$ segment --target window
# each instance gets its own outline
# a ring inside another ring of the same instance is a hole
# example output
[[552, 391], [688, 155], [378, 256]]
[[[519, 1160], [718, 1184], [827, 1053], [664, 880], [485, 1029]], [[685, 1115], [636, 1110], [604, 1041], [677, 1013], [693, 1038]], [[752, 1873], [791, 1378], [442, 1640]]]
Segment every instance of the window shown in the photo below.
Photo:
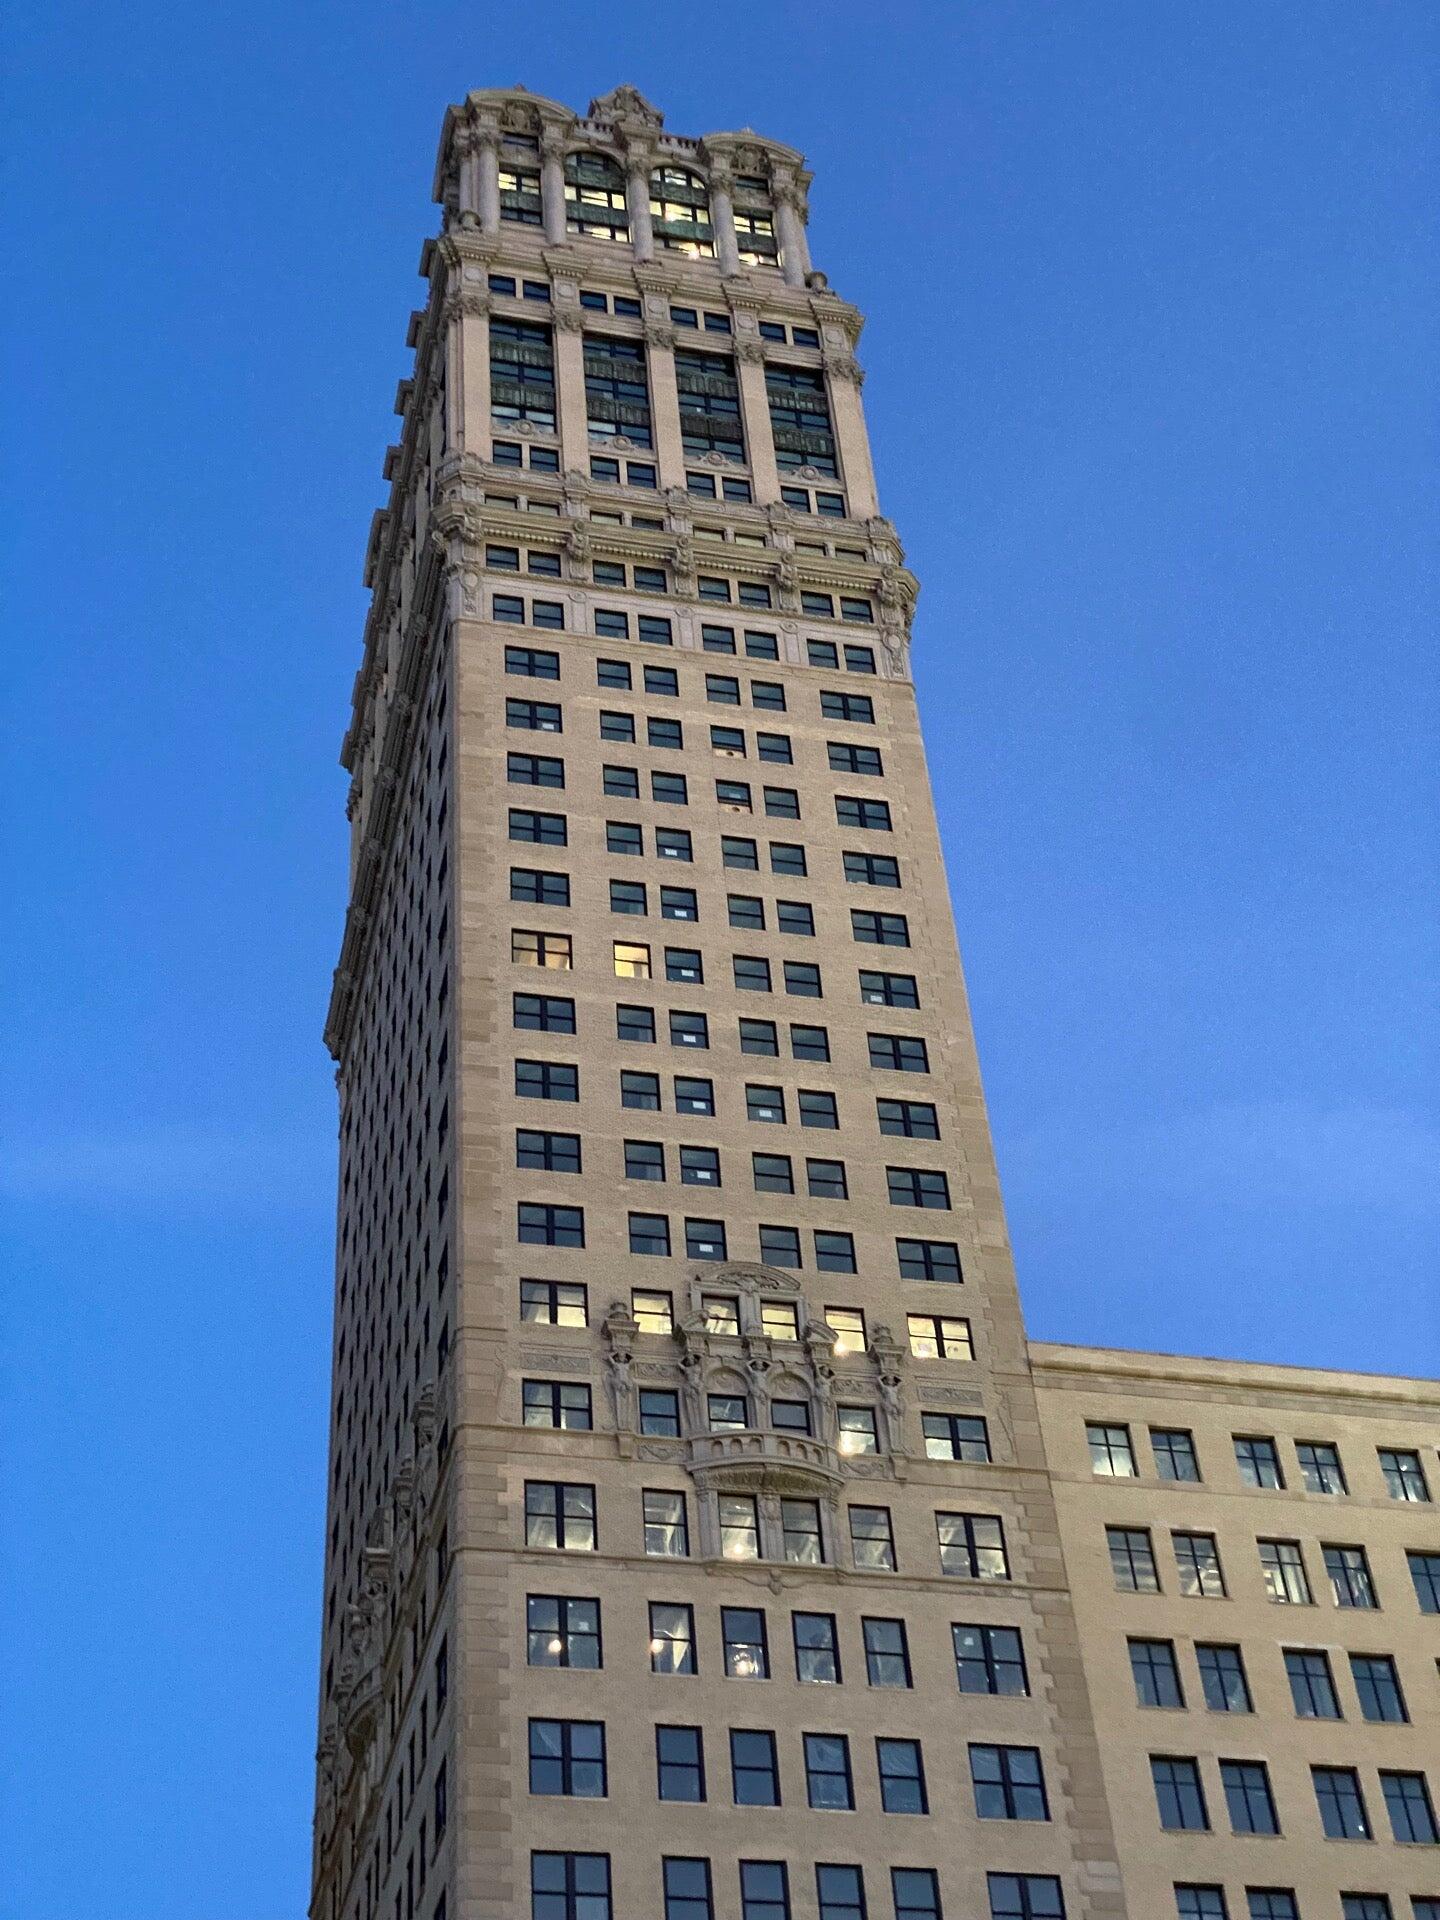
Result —
[[1160, 1584], [1149, 1529], [1106, 1527], [1106, 1539], [1115, 1586], [1118, 1591], [1141, 1592], [1160, 1592]]
[[982, 1417], [925, 1412], [921, 1416], [926, 1458], [981, 1463], [991, 1461], [991, 1454], [987, 1423]]
[[702, 1310], [705, 1329], [707, 1333], [739, 1337], [738, 1301], [734, 1296], [707, 1295], [702, 1298]]
[[636, 768], [610, 764], [602, 766], [602, 790], [606, 796], [639, 799], [639, 777]]
[[1045, 1821], [1049, 1816], [1040, 1755], [1035, 1748], [971, 1743], [968, 1749], [976, 1815], [982, 1819]]
[[969, 1321], [960, 1318], [922, 1314], [911, 1314], [907, 1316], [910, 1351], [915, 1358], [971, 1361], [974, 1354]]
[[992, 1873], [987, 1875], [991, 1920], [1066, 1920], [1060, 1882], [1055, 1877], [1040, 1875], [1017, 1875]]
[[1219, 1767], [1232, 1833], [1274, 1835], [1280, 1832], [1266, 1765], [1262, 1762], [1221, 1759]]
[[[776, 461], [782, 474], [806, 466], [836, 478], [839, 471], [823, 376], [819, 370], [767, 363], [764, 372]], [[777, 255], [770, 215], [736, 209], [736, 227], [741, 259], [775, 264]]]
[[522, 1382], [523, 1424], [528, 1427], [544, 1427], [563, 1430], [590, 1430], [592, 1426], [591, 1391], [586, 1384], [535, 1380]]
[[594, 1551], [597, 1543], [594, 1487], [588, 1485], [526, 1481], [525, 1486], [526, 1546], [566, 1551]]
[[843, 1405], [837, 1409], [838, 1445], [839, 1451], [847, 1456], [860, 1455], [872, 1455], [878, 1452], [878, 1431], [874, 1409], [868, 1407]]
[[1209, 1534], [1174, 1531], [1171, 1536], [1176, 1562], [1179, 1592], [1189, 1597], [1223, 1598], [1227, 1595], [1215, 1536]]
[[842, 854], [844, 877], [850, 883], [899, 888], [901, 884], [898, 861], [891, 856], [848, 851]]
[[523, 1279], [520, 1283], [521, 1322], [584, 1327], [587, 1323], [587, 1293], [585, 1285]]
[[648, 1111], [658, 1111], [661, 1107], [660, 1086], [659, 1077], [653, 1073], [633, 1071], [623, 1071], [620, 1076], [621, 1107], [625, 1109]]
[[572, 937], [566, 934], [516, 929], [511, 930], [511, 959], [517, 964], [556, 970], [569, 970], [573, 964]]
[[763, 1224], [758, 1228], [760, 1260], [766, 1264], [798, 1271], [803, 1264], [799, 1231], [791, 1227]]
[[688, 804], [688, 798], [686, 777], [681, 774], [661, 773], [655, 772], [650, 775], [651, 797], [655, 803], [683, 805]]
[[749, 1680], [768, 1680], [770, 1676], [765, 1616], [761, 1609], [721, 1607], [721, 1622], [725, 1673], [727, 1677]]
[[697, 950], [674, 947], [665, 947], [665, 977], [667, 981], [688, 984], [703, 984], [703, 963], [701, 953]]
[[520, 1243], [577, 1248], [585, 1245], [583, 1209], [545, 1204], [523, 1203], [517, 1206], [517, 1237]]
[[942, 1573], [986, 1581], [1007, 1581], [1011, 1578], [1001, 1519], [995, 1516], [938, 1512], [936, 1518]]
[[793, 765], [793, 753], [789, 736], [772, 732], [761, 731], [756, 734], [757, 757], [763, 763]]
[[1440, 1551], [1409, 1551], [1407, 1559], [1419, 1607], [1424, 1614], [1440, 1614]]
[[579, 1174], [581, 1170], [580, 1136], [574, 1134], [521, 1129], [516, 1131], [516, 1164], [518, 1168], [543, 1170], [568, 1174]]
[[602, 1854], [531, 1852], [531, 1920], [612, 1920], [609, 1856]]
[[833, 1614], [792, 1613], [792, 1630], [797, 1681], [805, 1683], [822, 1684], [840, 1684], [841, 1675], [836, 1624]]
[[806, 1060], [828, 1063], [831, 1058], [828, 1031], [825, 1027], [793, 1023], [789, 1027], [790, 1048], [792, 1057], [798, 1060]]
[[759, 897], [732, 893], [727, 895], [727, 910], [728, 924], [736, 928], [763, 930], [765, 926], [764, 902]]
[[850, 914], [853, 937], [857, 942], [902, 947], [910, 946], [907, 920], [904, 915], [852, 909]]
[[[816, 964], [786, 960], [783, 964], [784, 993], [793, 997], [823, 998], [820, 967]], [[782, 909], [792, 909], [796, 903], [777, 902], [777, 918]], [[778, 930], [782, 932], [797, 932], [797, 925], [780, 924]]]
[[543, 325], [492, 317], [489, 326], [492, 419], [503, 422], [527, 421], [538, 431], [553, 434], [556, 425], [554, 364], [550, 328]]
[[917, 983], [914, 976], [881, 972], [862, 969], [858, 975], [861, 1001], [865, 1004], [882, 1005], [918, 1009], [919, 1004]]
[[912, 1739], [877, 1738], [875, 1744], [882, 1810], [892, 1813], [925, 1814], [929, 1811], [920, 1742]]
[[815, 1871], [818, 1920], [866, 1920], [866, 1905], [862, 1870], [859, 1866], [839, 1864], [817, 1864]]
[[[933, 1104], [926, 1102], [877, 1098], [877, 1120], [880, 1134], [890, 1136], [936, 1140], [940, 1138], [937, 1110]], [[871, 1036], [872, 1040], [882, 1036]]]
[[839, 1124], [837, 1103], [834, 1095], [826, 1091], [802, 1088], [797, 1091], [798, 1118], [802, 1128], [826, 1130], [836, 1130]]
[[527, 1597], [527, 1664], [534, 1666], [596, 1670], [601, 1667], [600, 1604], [596, 1599], [555, 1596], [531, 1595]]
[[763, 1862], [742, 1860], [738, 1863], [741, 1898], [741, 1920], [791, 1920], [787, 1867], [783, 1862]]
[[678, 697], [678, 673], [674, 668], [646, 665], [643, 670], [644, 691], [648, 694], [666, 697]]
[[739, 1806], [779, 1806], [780, 1790], [774, 1735], [771, 1731], [731, 1729], [730, 1746], [733, 1802]]
[[1248, 1713], [1253, 1710], [1251, 1697], [1240, 1648], [1233, 1644], [1197, 1642], [1195, 1650], [1205, 1704], [1208, 1710], [1214, 1712]]
[[626, 978], [647, 979], [651, 978], [651, 951], [648, 944], [642, 943], [615, 941], [612, 945], [614, 971], [617, 977]]
[[506, 753], [505, 758], [505, 777], [513, 787], [564, 787], [564, 760], [555, 760], [542, 753]]
[[695, 1609], [667, 1601], [652, 1600], [648, 1607], [651, 1618], [651, 1673], [656, 1674], [693, 1674], [695, 1667]]
[[909, 1689], [912, 1684], [908, 1645], [904, 1620], [866, 1616], [862, 1621], [862, 1634], [866, 1660], [867, 1683], [873, 1687]]
[[929, 1074], [927, 1044], [922, 1037], [869, 1033], [867, 1039], [870, 1066], [875, 1069]]
[[1342, 1920], [1392, 1920], [1392, 1908], [1388, 1897], [1382, 1894], [1352, 1894], [1342, 1894]]
[[1209, 1821], [1197, 1764], [1194, 1759], [1151, 1755], [1150, 1764], [1161, 1827], [1168, 1831], [1209, 1831]]
[[1123, 1425], [1092, 1424], [1087, 1424], [1086, 1433], [1092, 1472], [1100, 1477], [1121, 1478], [1136, 1478], [1137, 1468], [1129, 1428]]
[[891, 1867], [891, 1883], [895, 1920], [941, 1920], [941, 1906], [937, 1875], [933, 1869]]
[[943, 1172], [891, 1166], [886, 1168], [888, 1194], [890, 1205], [949, 1211], [950, 1203], [947, 1177]]
[[562, 710], [558, 703], [508, 698], [505, 705], [507, 727], [524, 730], [537, 730], [558, 733], [562, 731]]
[[794, 1342], [799, 1339], [798, 1313], [796, 1305], [790, 1302], [772, 1299], [760, 1300], [760, 1315], [762, 1332], [772, 1339]]
[[1281, 1489], [1285, 1485], [1275, 1443], [1272, 1438], [1253, 1436], [1234, 1436], [1234, 1448], [1242, 1482], [1256, 1488]]
[[848, 1199], [848, 1189], [845, 1165], [841, 1160], [806, 1159], [807, 1191], [811, 1197], [839, 1200]]
[[769, 817], [799, 820], [801, 816], [797, 791], [792, 789], [775, 786], [767, 786], [762, 789], [765, 814]]
[[1270, 1888], [1248, 1888], [1247, 1893], [1247, 1910], [1248, 1920], [1300, 1920], [1299, 1911], [1292, 1892], [1286, 1889]]
[[674, 1103], [676, 1112], [713, 1117], [715, 1111], [713, 1085], [708, 1078], [676, 1076], [674, 1080]]
[[958, 1248], [955, 1243], [901, 1238], [896, 1241], [900, 1278], [960, 1284], [963, 1278]]
[[517, 1059], [514, 1063], [514, 1093], [519, 1098], [574, 1102], [578, 1100], [578, 1067], [571, 1063]]
[[706, 1799], [702, 1733], [698, 1727], [657, 1725], [655, 1731], [657, 1779], [657, 1797], [662, 1801], [701, 1803]]
[[1431, 1496], [1419, 1453], [1412, 1450], [1379, 1448], [1378, 1457], [1387, 1492], [1391, 1499], [1416, 1503], [1429, 1503]]
[[1396, 1663], [1390, 1655], [1373, 1655], [1350, 1653], [1349, 1660], [1363, 1718], [1372, 1722], [1406, 1723], [1409, 1718], [1400, 1683]]
[[781, 1501], [781, 1530], [783, 1558], [791, 1564], [823, 1565], [825, 1558], [819, 1503], [807, 1500], [786, 1499]]
[[853, 1810], [854, 1804], [848, 1741], [845, 1735], [806, 1733], [802, 1735], [808, 1803], [814, 1809]]
[[624, 175], [618, 163], [602, 153], [578, 151], [567, 154], [564, 161], [566, 227], [568, 232], [621, 241], [628, 239], [629, 229]]
[[654, 1044], [656, 1037], [655, 1015], [652, 1009], [640, 1005], [617, 1004], [616, 1011], [617, 1038], [623, 1041], [648, 1044]]
[[669, 1222], [666, 1216], [631, 1212], [628, 1216], [629, 1249], [632, 1254], [643, 1255], [668, 1256], [670, 1252], [670, 1239]]
[[1337, 1720], [1342, 1717], [1328, 1656], [1323, 1650], [1288, 1648], [1283, 1650], [1284, 1665], [1289, 1684], [1295, 1713], [1299, 1718]]
[[639, 1395], [639, 1429], [642, 1434], [664, 1437], [680, 1437], [679, 1395], [675, 1390], [641, 1388]]
[[[677, 348], [674, 355], [683, 448], [688, 457], [715, 454], [739, 464], [745, 459], [740, 400], [734, 360], [730, 356]], [[708, 497], [714, 497], [715, 476], [693, 476], [709, 479]]]
[[604, 1726], [598, 1722], [530, 1719], [529, 1725], [529, 1789], [532, 1794], [583, 1797], [605, 1797], [607, 1791]]
[[695, 1146], [682, 1146], [679, 1150], [681, 1184], [717, 1187], [721, 1184], [719, 1154], [715, 1149]]
[[835, 799], [836, 818], [839, 825], [867, 830], [888, 832], [892, 830], [891, 815], [888, 803], [875, 799], [837, 795]]
[[726, 1223], [720, 1219], [686, 1219], [685, 1224], [685, 1260], [724, 1260], [726, 1256]]
[[1372, 1832], [1357, 1773], [1351, 1768], [1312, 1767], [1311, 1771], [1323, 1833], [1328, 1839], [1370, 1839]]
[[[813, 938], [815, 931], [813, 910], [807, 903], [788, 900], [776, 900], [776, 926], [780, 933]], [[787, 991], [793, 991], [789, 984], [787, 975]]]
[[806, 850], [802, 844], [770, 841], [768, 845], [770, 870], [777, 875], [805, 877], [808, 873]]
[[1150, 1437], [1158, 1477], [1162, 1480], [1197, 1484], [1201, 1478], [1192, 1434], [1188, 1430], [1151, 1428]]
[[601, 658], [597, 663], [597, 682], [600, 687], [628, 690], [632, 687], [631, 669], [628, 662]]
[[666, 1176], [663, 1145], [657, 1143], [628, 1140], [624, 1142], [624, 1169], [626, 1179], [646, 1180], [664, 1182]]
[[884, 1507], [852, 1506], [848, 1509], [853, 1563], [857, 1569], [895, 1571], [897, 1566], [890, 1510]]
[[1263, 1579], [1269, 1599], [1274, 1603], [1312, 1605], [1312, 1597], [1299, 1543], [1292, 1540], [1272, 1540], [1262, 1539], [1257, 1542]]
[[1379, 1606], [1364, 1548], [1360, 1546], [1322, 1544], [1322, 1555], [1335, 1606], [1345, 1608], [1372, 1609]]
[[517, 1029], [574, 1034], [576, 1030], [575, 1001], [565, 998], [545, 995], [517, 994], [513, 996], [513, 1024]]
[[721, 1550], [723, 1556], [729, 1559], [748, 1561], [758, 1560], [760, 1553], [758, 1510], [755, 1498], [748, 1496], [721, 1496], [717, 1503]]
[[709, 1860], [702, 1858], [666, 1857], [662, 1863], [664, 1906], [664, 1920], [713, 1920], [713, 1906]]
[[1220, 1886], [1176, 1883], [1175, 1890], [1178, 1920], [1228, 1920], [1228, 1911], [1223, 1890]]
[[645, 916], [648, 911], [648, 899], [646, 885], [642, 882], [623, 881], [612, 879], [609, 883], [609, 901], [610, 911], [615, 914]]
[[710, 1432], [731, 1431], [743, 1431], [750, 1425], [748, 1403], [744, 1395], [721, 1394], [711, 1393], [707, 1398], [707, 1422]]
[[1029, 1695], [1029, 1688], [1021, 1635], [1016, 1628], [973, 1624], [954, 1624], [951, 1631], [959, 1689], [962, 1693], [1019, 1696]]
[[1337, 1447], [1330, 1443], [1299, 1441], [1295, 1447], [1305, 1490], [1314, 1493], [1332, 1495], [1343, 1495], [1348, 1491]]
[[1431, 1845], [1440, 1844], [1440, 1836], [1424, 1773], [1380, 1770], [1381, 1791], [1389, 1818], [1393, 1837], [1399, 1843]]
[[684, 1493], [647, 1489], [642, 1496], [643, 1542], [645, 1554], [659, 1557], [689, 1557], [688, 1518]]
[[1185, 1701], [1172, 1641], [1136, 1639], [1132, 1638], [1127, 1643], [1138, 1706], [1150, 1708], [1184, 1708]]
[[511, 809], [509, 813], [509, 838], [513, 841], [559, 846], [567, 845], [567, 823], [564, 815], [539, 812], [531, 810]]

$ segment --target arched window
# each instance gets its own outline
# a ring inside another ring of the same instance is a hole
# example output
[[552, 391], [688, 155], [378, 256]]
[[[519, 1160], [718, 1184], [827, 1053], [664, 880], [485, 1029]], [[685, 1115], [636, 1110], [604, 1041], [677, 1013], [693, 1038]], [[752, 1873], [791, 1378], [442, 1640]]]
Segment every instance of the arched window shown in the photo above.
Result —
[[567, 232], [623, 241], [630, 237], [624, 177], [618, 162], [593, 150], [568, 153], [564, 165]]
[[746, 265], [779, 266], [779, 251], [767, 181], [761, 176], [738, 175], [735, 182], [734, 224], [740, 260]]
[[661, 248], [695, 258], [713, 258], [715, 251], [713, 230], [706, 187], [700, 176], [684, 168], [663, 166], [653, 170], [650, 177], [650, 209], [654, 238]]

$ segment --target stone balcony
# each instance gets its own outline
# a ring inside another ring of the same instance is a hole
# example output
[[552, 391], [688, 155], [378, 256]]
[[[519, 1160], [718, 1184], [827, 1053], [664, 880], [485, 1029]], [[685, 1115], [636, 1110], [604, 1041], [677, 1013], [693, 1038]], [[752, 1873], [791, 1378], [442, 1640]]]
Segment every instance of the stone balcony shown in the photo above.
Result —
[[834, 1494], [843, 1480], [838, 1457], [832, 1445], [806, 1435], [762, 1429], [742, 1429], [695, 1434], [688, 1439], [686, 1463], [698, 1483], [717, 1490], [814, 1498]]

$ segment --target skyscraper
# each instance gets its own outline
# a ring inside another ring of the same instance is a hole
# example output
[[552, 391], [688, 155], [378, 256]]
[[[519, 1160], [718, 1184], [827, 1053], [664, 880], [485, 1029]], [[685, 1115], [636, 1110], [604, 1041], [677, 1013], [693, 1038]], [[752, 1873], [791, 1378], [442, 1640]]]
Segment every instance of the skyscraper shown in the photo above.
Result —
[[[1419, 1386], [1026, 1345], [909, 673], [915, 582], [877, 498], [861, 403], [860, 316], [810, 264], [802, 156], [750, 131], [682, 139], [625, 86], [578, 114], [519, 89], [476, 92], [446, 115], [434, 187], [444, 225], [420, 257], [428, 288], [365, 564], [373, 598], [343, 757], [351, 776], [351, 898], [326, 1035], [340, 1067], [341, 1171], [314, 1882], [314, 1920], [833, 1920], [1300, 1913], [1312, 1866], [1268, 1852], [1263, 1887], [1210, 1828], [1207, 1794], [1263, 1835], [1271, 1764], [1252, 1723], [1220, 1754], [1178, 1720], [1190, 1661], [1195, 1705], [1245, 1672], [1235, 1619], [1192, 1653], [1169, 1609], [1222, 1598], [1218, 1536], [1250, 1499], [1353, 1501], [1334, 1543], [1303, 1543], [1302, 1515], [1250, 1532], [1257, 1608], [1291, 1577], [1372, 1578], [1352, 1487], [1311, 1488], [1353, 1422], [1352, 1473], [1393, 1592], [1432, 1713], [1436, 1671], [1413, 1651], [1440, 1599], [1440, 1532], [1423, 1524], [1436, 1462]], [[1316, 1839], [1362, 1804], [1400, 1809], [1421, 1846], [1429, 1793], [1411, 1724], [1393, 1713], [1314, 1754]], [[1423, 1894], [1393, 1862], [1327, 1903]], [[1214, 1421], [1229, 1400], [1234, 1497], [1209, 1485]], [[1174, 1712], [1152, 1755], [1143, 1712]], [[1279, 1715], [1278, 1678], [1251, 1701]], [[1179, 1571], [1156, 1571], [1165, 1528]]]

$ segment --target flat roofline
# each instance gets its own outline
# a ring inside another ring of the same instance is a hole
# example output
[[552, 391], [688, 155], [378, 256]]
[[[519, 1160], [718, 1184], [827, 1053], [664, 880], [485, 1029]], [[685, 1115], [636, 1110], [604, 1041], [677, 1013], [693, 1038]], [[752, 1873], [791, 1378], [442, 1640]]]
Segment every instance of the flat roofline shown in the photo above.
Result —
[[1166, 1353], [1031, 1340], [1027, 1347], [1036, 1370], [1087, 1374], [1120, 1373], [1139, 1381], [1148, 1379], [1224, 1385], [1265, 1385], [1295, 1392], [1363, 1397], [1385, 1394], [1422, 1402], [1429, 1400], [1440, 1406], [1440, 1382], [1425, 1376], [1404, 1376], [1292, 1365], [1288, 1363]]

